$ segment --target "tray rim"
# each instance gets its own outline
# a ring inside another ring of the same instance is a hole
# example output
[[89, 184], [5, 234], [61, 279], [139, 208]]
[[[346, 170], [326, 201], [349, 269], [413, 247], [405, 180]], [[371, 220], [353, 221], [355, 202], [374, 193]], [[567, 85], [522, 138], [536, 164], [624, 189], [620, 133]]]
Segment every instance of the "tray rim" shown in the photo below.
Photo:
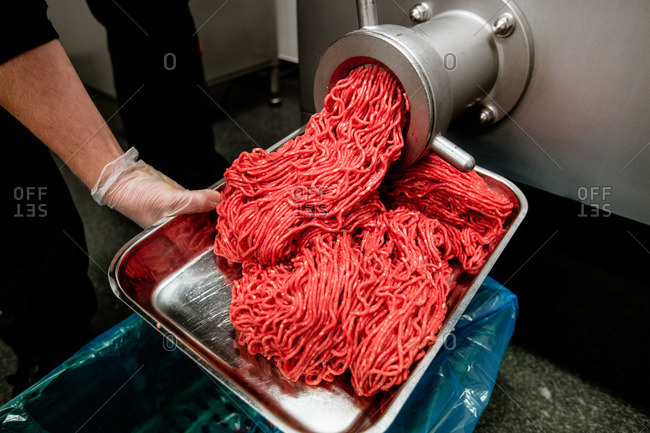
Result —
[[[528, 202], [522, 191], [512, 182], [504, 177], [477, 165], [474, 169], [484, 177], [489, 177], [500, 182], [509, 188], [519, 203], [519, 210], [503, 237], [490, 255], [480, 272], [475, 276], [466, 292], [457, 304], [439, 333], [435, 343], [427, 349], [425, 356], [413, 366], [413, 371], [405, 382], [401, 384], [390, 400], [387, 408], [368, 428], [363, 429], [364, 425], [374, 418], [377, 413], [373, 414], [358, 428], [357, 433], [376, 433], [385, 431], [393, 422], [422, 377], [445, 343], [447, 335], [451, 334], [460, 318], [528, 212]], [[176, 332], [168, 327], [124, 292], [120, 285], [118, 275], [123, 260], [131, 249], [177, 217], [166, 217], [140, 232], [121, 247], [112, 259], [107, 273], [110, 287], [114, 295], [163, 335], [175, 337], [174, 344], [196, 363], [210, 376], [217, 380], [215, 384], [225, 386], [253, 409], [270, 421], [285, 433], [301, 432], [288, 424], [265, 405], [260, 402], [229, 378], [227, 374], [219, 370], [188, 345]], [[303, 125], [267, 149], [269, 153], [282, 146], [285, 142], [303, 133], [307, 125]], [[226, 181], [222, 179], [212, 185], [209, 189], [216, 189]], [[198, 257], [206, 253], [201, 253]]]

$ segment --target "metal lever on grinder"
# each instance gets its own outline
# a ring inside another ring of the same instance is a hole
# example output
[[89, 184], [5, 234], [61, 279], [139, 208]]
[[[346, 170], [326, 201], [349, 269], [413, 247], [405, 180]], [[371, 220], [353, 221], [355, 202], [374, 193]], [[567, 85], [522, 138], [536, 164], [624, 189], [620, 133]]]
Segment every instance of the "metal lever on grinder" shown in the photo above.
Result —
[[433, 140], [431, 145], [435, 153], [459, 171], [464, 172], [468, 172], [474, 169], [476, 164], [474, 157], [452, 142], [440, 134], [437, 134]]

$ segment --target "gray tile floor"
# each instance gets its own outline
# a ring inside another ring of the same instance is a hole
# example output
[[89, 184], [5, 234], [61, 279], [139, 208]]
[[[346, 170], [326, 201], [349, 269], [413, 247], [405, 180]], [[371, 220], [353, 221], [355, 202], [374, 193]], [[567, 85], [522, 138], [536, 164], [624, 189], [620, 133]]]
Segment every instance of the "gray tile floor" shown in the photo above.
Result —
[[[639, 433], [650, 430], [648, 408], [627, 400], [600, 383], [584, 376], [580, 370], [566, 368], [563, 363], [539, 354], [524, 335], [514, 339], [503, 358], [490, 403], [481, 418], [475, 431], [480, 433], [505, 432], [621, 432]], [[213, 88], [213, 96], [225, 113], [215, 109], [215, 131], [217, 147], [230, 162], [241, 152], [257, 147], [268, 147], [300, 126], [302, 121], [298, 100], [298, 84], [296, 75], [289, 70], [281, 79], [282, 105], [276, 108], [267, 105], [266, 78], [263, 74], [253, 74]], [[65, 175], [83, 219], [88, 243], [88, 254], [91, 259], [89, 274], [96, 287], [99, 305], [93, 324], [97, 333], [107, 330], [131, 313], [110, 291], [106, 272], [114, 255], [122, 245], [139, 232], [138, 227], [115, 212], [95, 204], [83, 186], [66, 172]], [[0, 343], [0, 372], [4, 377], [15, 369], [15, 358], [7, 347]], [[113, 101], [101, 95], [94, 95], [97, 104], [107, 118], [118, 109]], [[6, 402], [10, 396], [10, 388], [4, 381], [0, 381], [0, 404]], [[115, 116], [109, 125], [119, 135], [120, 129], [119, 116]], [[513, 284], [526, 286], [523, 271], [518, 271], [519, 280], [513, 279]], [[647, 382], [648, 371], [631, 372], [642, 378]], [[521, 314], [527, 314], [523, 305]], [[524, 262], [522, 257], [515, 266]]]

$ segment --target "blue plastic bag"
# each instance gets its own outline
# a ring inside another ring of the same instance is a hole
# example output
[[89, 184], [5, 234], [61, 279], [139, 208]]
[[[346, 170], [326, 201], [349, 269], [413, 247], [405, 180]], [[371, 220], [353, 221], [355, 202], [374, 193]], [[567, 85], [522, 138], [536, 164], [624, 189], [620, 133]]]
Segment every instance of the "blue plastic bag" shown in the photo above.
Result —
[[[0, 408], [0, 431], [33, 433], [80, 432], [133, 432], [137, 433], [170, 432], [278, 432], [275, 428], [223, 386], [212, 378], [139, 316], [133, 315], [91, 342], [34, 386]], [[412, 432], [471, 432], [489, 401], [501, 360], [514, 330], [518, 307], [516, 296], [494, 280], [487, 278], [460, 319], [452, 335], [425, 374], [389, 429], [391, 433]]]
[[440, 352], [418, 384], [415, 390], [389, 430], [391, 433], [404, 432], [472, 432], [489, 401], [501, 361], [513, 332], [518, 311], [517, 297], [493, 279], [487, 278], [458, 322], [450, 338], [445, 344], [446, 350]]

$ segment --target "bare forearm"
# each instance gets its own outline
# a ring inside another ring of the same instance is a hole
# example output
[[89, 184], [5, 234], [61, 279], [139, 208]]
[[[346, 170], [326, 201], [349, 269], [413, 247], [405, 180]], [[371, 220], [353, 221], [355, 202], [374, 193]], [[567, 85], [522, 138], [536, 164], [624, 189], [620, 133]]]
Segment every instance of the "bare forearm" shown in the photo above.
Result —
[[88, 188], [92, 188], [99, 176], [103, 167], [123, 153], [117, 141], [93, 103], [86, 91], [58, 40], [54, 40], [18, 56], [0, 65], [0, 104], [61, 158], [61, 159]]

